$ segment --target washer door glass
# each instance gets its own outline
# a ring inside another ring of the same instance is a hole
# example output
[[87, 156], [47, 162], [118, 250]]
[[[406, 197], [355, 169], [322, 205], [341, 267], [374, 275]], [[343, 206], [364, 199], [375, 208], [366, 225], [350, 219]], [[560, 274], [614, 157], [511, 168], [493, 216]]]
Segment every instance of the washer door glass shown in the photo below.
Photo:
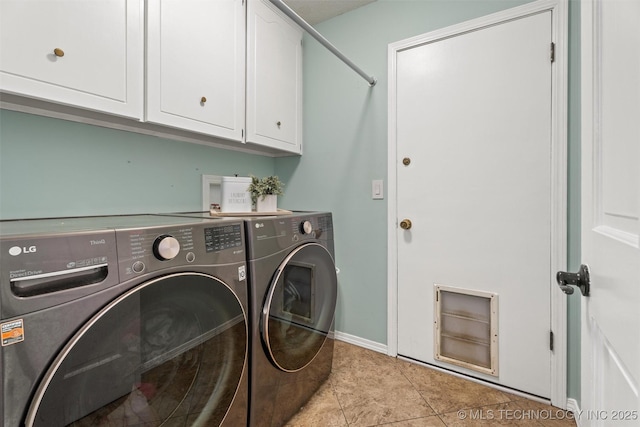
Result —
[[140, 285], [110, 303], [85, 325], [64, 348], [49, 369], [36, 393], [26, 419], [26, 426], [99, 426], [220, 425], [237, 393], [247, 393], [240, 388], [247, 355], [247, 326], [245, 313], [238, 299], [228, 286], [211, 276], [195, 273], [186, 273], [166, 276]]
[[261, 323], [262, 338], [270, 358], [274, 364], [282, 370], [292, 372], [301, 370], [313, 360], [322, 347], [332, 326], [335, 311], [337, 295], [337, 279], [334, 260], [324, 247], [316, 243], [308, 243], [297, 248], [284, 260], [274, 275], [263, 309]]

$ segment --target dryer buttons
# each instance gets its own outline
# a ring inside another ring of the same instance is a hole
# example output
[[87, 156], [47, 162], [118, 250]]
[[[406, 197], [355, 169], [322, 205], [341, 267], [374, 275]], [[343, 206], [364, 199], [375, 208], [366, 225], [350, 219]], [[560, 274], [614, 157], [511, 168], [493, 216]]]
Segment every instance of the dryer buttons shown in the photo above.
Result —
[[176, 257], [180, 250], [180, 244], [178, 240], [172, 236], [168, 235], [162, 235], [157, 238], [154, 243], [153, 248], [153, 252], [157, 259], [162, 260], [170, 260]]

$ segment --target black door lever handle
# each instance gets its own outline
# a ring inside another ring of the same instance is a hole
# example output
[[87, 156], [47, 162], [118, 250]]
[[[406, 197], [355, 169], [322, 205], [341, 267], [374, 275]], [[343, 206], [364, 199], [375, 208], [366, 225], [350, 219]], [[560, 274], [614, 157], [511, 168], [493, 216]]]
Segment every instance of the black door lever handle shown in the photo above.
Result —
[[559, 286], [564, 293], [568, 295], [573, 294], [574, 290], [573, 285], [579, 288], [583, 296], [589, 296], [590, 292], [590, 279], [589, 270], [587, 266], [583, 264], [580, 267], [578, 273], [570, 273], [561, 271], [557, 272], [556, 279]]
[[571, 286], [570, 285], [558, 284], [560, 288], [564, 293], [568, 295], [572, 295], [574, 292], [574, 288]]

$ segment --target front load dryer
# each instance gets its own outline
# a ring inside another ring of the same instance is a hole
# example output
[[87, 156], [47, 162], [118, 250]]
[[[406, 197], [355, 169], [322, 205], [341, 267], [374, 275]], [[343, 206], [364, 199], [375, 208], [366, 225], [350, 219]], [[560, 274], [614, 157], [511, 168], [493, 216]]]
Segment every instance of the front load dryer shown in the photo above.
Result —
[[251, 427], [283, 425], [303, 406], [329, 376], [332, 368], [334, 340], [333, 334], [337, 292], [337, 280], [334, 257], [332, 213], [294, 213], [294, 215], [245, 218], [249, 274], [249, 294], [251, 310], [250, 323], [251, 354], [250, 359], [250, 405], [249, 422]]
[[248, 398], [248, 310], [244, 222], [232, 219], [213, 222], [191, 218], [133, 215], [129, 216], [10, 221], [0, 221], [0, 325], [2, 334], [0, 383], [2, 387], [0, 418], [5, 426], [168, 426], [243, 426], [247, 424]]

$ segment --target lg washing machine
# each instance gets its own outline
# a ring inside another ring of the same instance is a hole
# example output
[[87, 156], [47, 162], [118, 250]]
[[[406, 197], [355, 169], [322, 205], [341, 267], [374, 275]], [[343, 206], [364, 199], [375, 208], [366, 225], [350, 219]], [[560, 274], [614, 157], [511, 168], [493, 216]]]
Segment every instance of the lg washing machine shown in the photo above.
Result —
[[244, 222], [236, 219], [224, 219], [214, 222], [203, 219], [133, 215], [129, 216], [8, 221], [0, 221], [0, 322], [2, 345], [0, 349], [2, 397], [0, 401], [0, 418], [5, 426], [215, 426], [243, 426], [247, 424], [248, 400], [248, 361], [249, 331]]

